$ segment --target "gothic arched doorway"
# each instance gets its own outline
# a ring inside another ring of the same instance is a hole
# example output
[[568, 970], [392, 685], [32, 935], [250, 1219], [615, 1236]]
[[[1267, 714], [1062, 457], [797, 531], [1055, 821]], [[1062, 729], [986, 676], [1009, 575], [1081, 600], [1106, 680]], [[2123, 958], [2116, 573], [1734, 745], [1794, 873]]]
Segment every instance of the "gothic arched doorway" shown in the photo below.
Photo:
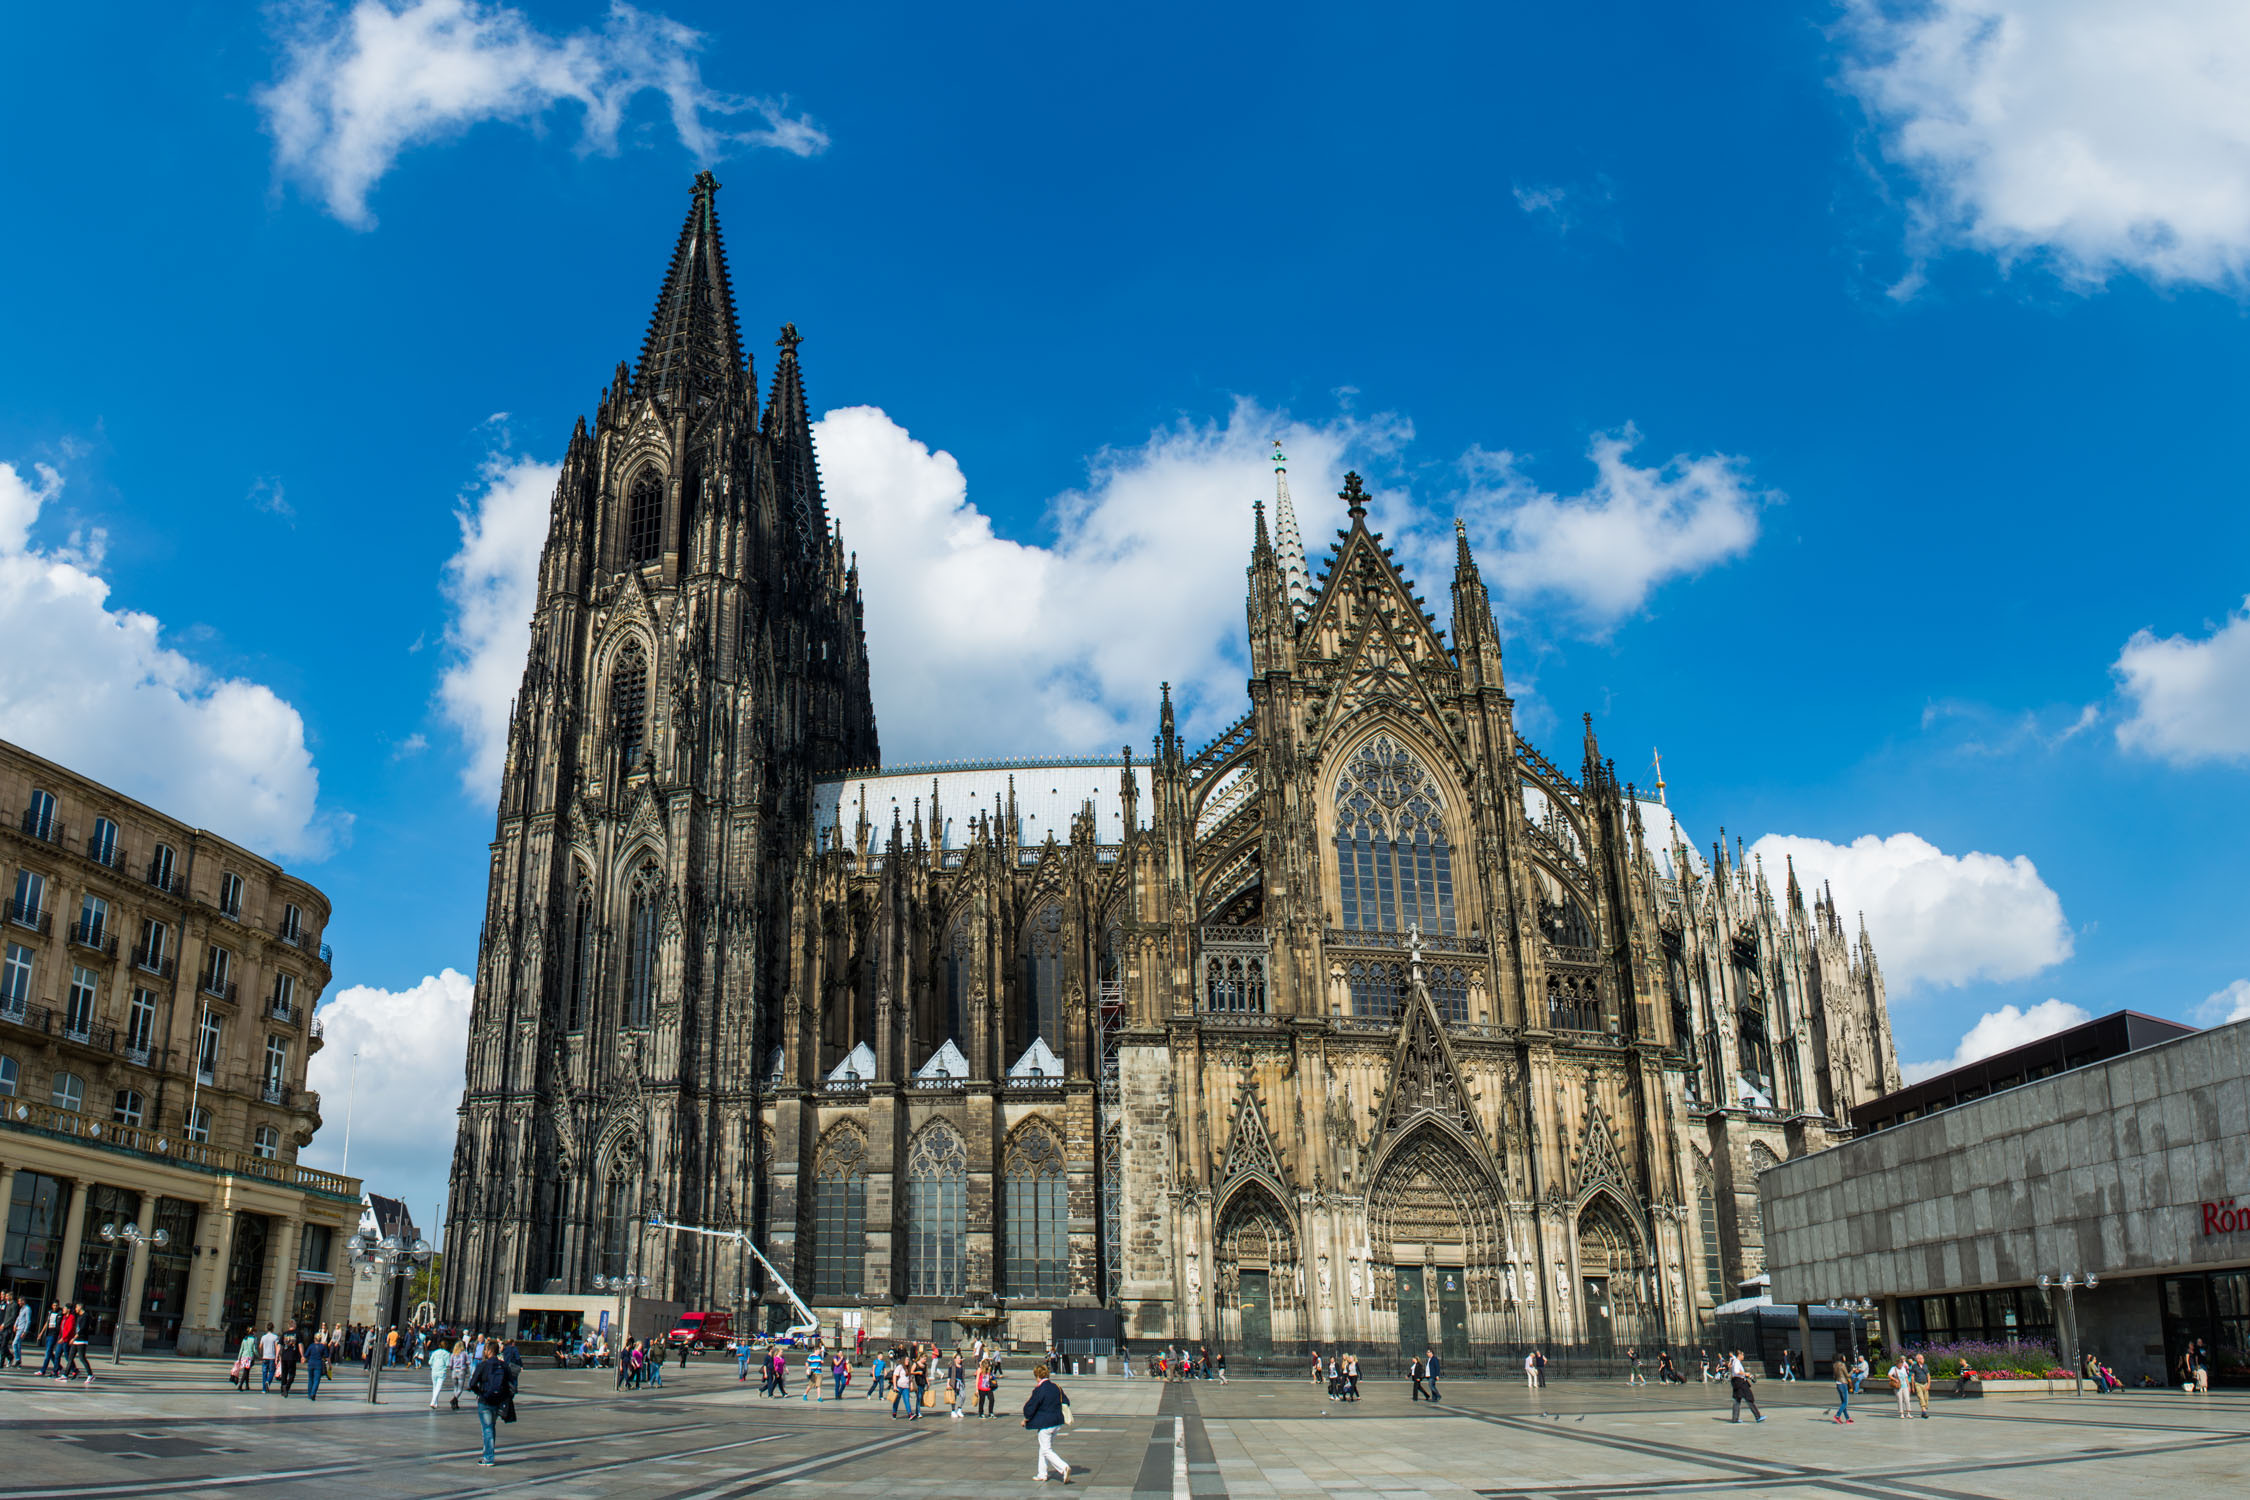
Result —
[[[1437, 1129], [1424, 1127], [1388, 1156], [1377, 1169], [1368, 1202], [1377, 1313], [1392, 1312], [1400, 1353], [1411, 1356], [1433, 1347], [1455, 1360], [1469, 1356], [1472, 1317], [1496, 1312], [1505, 1239], [1499, 1211], [1500, 1190], [1462, 1144]], [[1488, 1339], [1501, 1330], [1484, 1329]]]
[[1269, 1355], [1277, 1338], [1287, 1344], [1297, 1339], [1299, 1266], [1296, 1230], [1287, 1211], [1260, 1179], [1253, 1179], [1229, 1199], [1218, 1218], [1216, 1237], [1216, 1287], [1220, 1334], [1245, 1355]]
[[1584, 1341], [1599, 1348], [1638, 1347], [1648, 1342], [1657, 1325], [1652, 1317], [1655, 1283], [1640, 1236], [1615, 1200], [1604, 1193], [1588, 1201], [1578, 1217], [1578, 1254]]

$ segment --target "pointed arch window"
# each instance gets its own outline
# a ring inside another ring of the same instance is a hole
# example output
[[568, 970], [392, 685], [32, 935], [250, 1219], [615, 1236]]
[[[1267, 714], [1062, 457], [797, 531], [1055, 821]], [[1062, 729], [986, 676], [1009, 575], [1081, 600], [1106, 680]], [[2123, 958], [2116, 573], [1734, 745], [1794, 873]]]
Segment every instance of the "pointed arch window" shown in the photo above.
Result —
[[631, 1030], [649, 1027], [653, 1017], [658, 940], [659, 905], [661, 900], [660, 876], [653, 863], [643, 865], [634, 877], [629, 898], [624, 1026]]
[[614, 1154], [603, 1187], [598, 1269], [604, 1274], [614, 1276], [626, 1274], [630, 1269], [632, 1235], [637, 1221], [637, 1152], [630, 1140], [621, 1142]]
[[1065, 946], [1061, 903], [1049, 902], [1036, 911], [1030, 923], [1024, 950], [1024, 1016], [1030, 1037], [1047, 1039], [1050, 1045], [1059, 1048], [1064, 1041], [1061, 1022], [1061, 999]]
[[856, 1130], [844, 1128], [832, 1132], [822, 1143], [816, 1160], [813, 1199], [813, 1290], [822, 1298], [857, 1297], [863, 1289], [866, 1173], [866, 1143]]
[[965, 1288], [965, 1270], [967, 1155], [963, 1138], [947, 1125], [937, 1123], [914, 1140], [908, 1159], [908, 1274], [910, 1297], [955, 1297]]
[[945, 1008], [943, 1039], [959, 1040], [964, 1037], [967, 1017], [968, 990], [972, 975], [971, 948], [967, 920], [957, 919], [947, 933], [940, 959]]
[[648, 665], [639, 640], [628, 641], [620, 652], [612, 669], [609, 698], [610, 733], [618, 754], [620, 776], [629, 774], [641, 759], [646, 747], [646, 708], [648, 685]]
[[582, 883], [578, 889], [574, 904], [564, 976], [564, 1006], [566, 1031], [582, 1030], [586, 1022], [587, 1000], [591, 979], [593, 912], [591, 897]]
[[654, 468], [644, 468], [631, 483], [628, 494], [627, 521], [627, 565], [637, 566], [658, 560], [663, 549], [663, 481]]
[[1432, 935], [1456, 931], [1452, 864], [1442, 802], [1434, 779], [1410, 751], [1390, 735], [1378, 735], [1352, 753], [1336, 788], [1336, 848], [1342, 926], [1352, 930], [1403, 931], [1412, 926]]
[[1713, 1172], [1708, 1165], [1699, 1162], [1695, 1175], [1699, 1226], [1702, 1243], [1702, 1265], [1706, 1292], [1714, 1305], [1728, 1301], [1722, 1267], [1719, 1223]]
[[1022, 1128], [1009, 1144], [1004, 1175], [1006, 1237], [1006, 1293], [1013, 1298], [1063, 1298], [1070, 1294], [1068, 1230], [1068, 1182], [1062, 1150], [1051, 1131], [1037, 1123]]

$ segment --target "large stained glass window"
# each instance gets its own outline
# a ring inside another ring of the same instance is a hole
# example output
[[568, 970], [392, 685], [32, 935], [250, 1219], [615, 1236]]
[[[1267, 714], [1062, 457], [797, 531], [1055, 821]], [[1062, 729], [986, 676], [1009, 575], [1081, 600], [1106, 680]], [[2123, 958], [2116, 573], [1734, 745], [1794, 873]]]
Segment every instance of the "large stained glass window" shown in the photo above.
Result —
[[834, 1130], [823, 1141], [816, 1159], [813, 1198], [814, 1239], [813, 1284], [815, 1295], [826, 1298], [858, 1297], [863, 1289], [865, 1243], [865, 1141], [857, 1131], [847, 1127]]
[[1389, 735], [1377, 735], [1352, 754], [1338, 783], [1336, 848], [1342, 924], [1346, 929], [1395, 932], [1414, 927], [1431, 934], [1452, 934], [1456, 929], [1452, 863], [1441, 802], [1434, 779], [1405, 747]]
[[951, 1297], [961, 1295], [965, 1284], [967, 1153], [962, 1137], [947, 1125], [935, 1124], [916, 1137], [908, 1156], [908, 1204], [909, 1238], [907, 1263], [909, 1295], [917, 1297]]
[[1006, 1226], [1005, 1290], [1011, 1298], [1060, 1298], [1070, 1295], [1068, 1229], [1068, 1182], [1061, 1148], [1050, 1130], [1036, 1123], [1020, 1129], [1009, 1144], [1004, 1175]]

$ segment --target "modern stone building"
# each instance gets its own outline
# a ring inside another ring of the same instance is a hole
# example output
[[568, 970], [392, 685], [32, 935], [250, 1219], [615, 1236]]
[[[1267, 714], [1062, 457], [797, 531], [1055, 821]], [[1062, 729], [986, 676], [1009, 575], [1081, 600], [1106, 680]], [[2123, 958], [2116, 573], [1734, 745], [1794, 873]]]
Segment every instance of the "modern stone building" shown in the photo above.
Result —
[[1114, 1309], [1129, 1336], [1201, 1338], [1248, 1350], [1338, 1340], [1448, 1346], [1684, 1336], [1763, 1259], [1754, 1183], [1760, 1169], [1833, 1139], [1848, 1108], [1897, 1082], [1879, 967], [1827, 900], [1688, 842], [1661, 800], [1622, 784], [1588, 726], [1569, 768], [1519, 738], [1485, 584], [1463, 538], [1445, 631], [1369, 524], [1357, 475], [1316, 575], [1278, 462], [1273, 505], [1244, 496], [1248, 712], [1208, 746], [1184, 743], [1162, 692], [1147, 757], [883, 767], [869, 694], [858, 577], [822, 501], [793, 326], [762, 410], [739, 339], [708, 174], [697, 186], [637, 367], [623, 366], [571, 441], [555, 496], [498, 816], [447, 1233], [446, 1316], [493, 1322], [512, 1292], [582, 1291], [594, 1275], [639, 1274], [689, 1306], [777, 1300], [732, 1250], [645, 1228], [648, 1215], [747, 1229], [825, 1315], [898, 1335], [989, 1327], [1044, 1340], [1057, 1310]]
[[[2028, 1079], [2020, 1068], [1996, 1090], [1948, 1104], [1767, 1172], [1760, 1182], [1770, 1232], [1769, 1267], [1776, 1304], [1877, 1298], [1891, 1345], [2020, 1338], [2094, 1351], [2129, 1382], [2167, 1378], [2192, 1339], [2206, 1343], [2217, 1383], [2250, 1385], [2250, 1177], [2241, 1148], [2250, 1135], [2250, 1022], [2174, 1037]], [[2103, 1031], [2124, 1031], [2124, 1012], [2077, 1030], [2089, 1048]]]
[[[328, 1315], [357, 1213], [358, 1183], [296, 1164], [321, 1122], [319, 1098], [303, 1088], [308, 1058], [322, 1043], [314, 1006], [330, 975], [325, 896], [271, 862], [8, 743], [0, 741], [0, 876], [9, 892], [0, 931], [0, 1199], [8, 1213], [0, 1273], [10, 1290], [83, 1303], [99, 1318], [97, 1341], [207, 1353], [231, 1347], [249, 1325]], [[162, 1248], [102, 1235], [129, 1225], [168, 1237]]]

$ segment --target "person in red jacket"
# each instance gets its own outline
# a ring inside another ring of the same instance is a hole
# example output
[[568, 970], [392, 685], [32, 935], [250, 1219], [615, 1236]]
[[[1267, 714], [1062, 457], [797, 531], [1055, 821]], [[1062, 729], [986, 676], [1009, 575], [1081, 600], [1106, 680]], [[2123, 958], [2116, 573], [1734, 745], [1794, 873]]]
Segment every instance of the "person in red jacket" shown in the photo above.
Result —
[[59, 1383], [67, 1383], [74, 1370], [75, 1357], [72, 1349], [77, 1320], [75, 1310], [65, 1308], [56, 1327], [57, 1347], [50, 1350], [50, 1359], [59, 1351], [60, 1357], [57, 1363]]

